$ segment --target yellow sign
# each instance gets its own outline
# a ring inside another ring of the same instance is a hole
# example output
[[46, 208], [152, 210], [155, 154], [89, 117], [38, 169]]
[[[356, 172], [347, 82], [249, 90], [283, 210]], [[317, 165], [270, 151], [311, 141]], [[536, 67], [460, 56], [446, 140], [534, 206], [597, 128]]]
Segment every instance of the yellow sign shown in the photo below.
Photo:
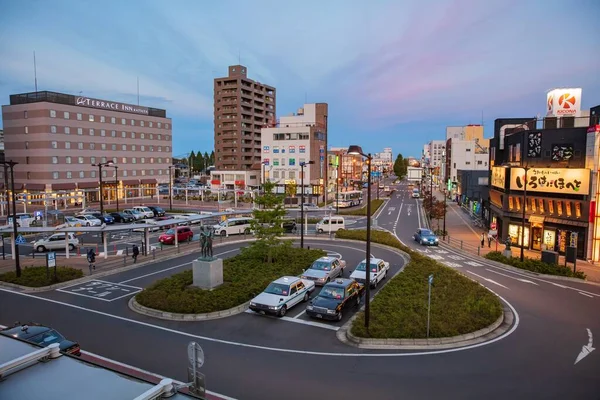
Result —
[[292, 179], [293, 180], [284, 180], [284, 184], [289, 185], [290, 185], [296, 184], [296, 181]]
[[[585, 195], [589, 195], [590, 171], [587, 169], [547, 168], [529, 168], [527, 172], [527, 185], [526, 190], [534, 192], [555, 193]], [[525, 185], [525, 169], [521, 168], [511, 168], [510, 185], [510, 190], [523, 190]]]
[[492, 176], [491, 185], [497, 187], [504, 189], [505, 187], [506, 168], [500, 167], [493, 167], [492, 170]]

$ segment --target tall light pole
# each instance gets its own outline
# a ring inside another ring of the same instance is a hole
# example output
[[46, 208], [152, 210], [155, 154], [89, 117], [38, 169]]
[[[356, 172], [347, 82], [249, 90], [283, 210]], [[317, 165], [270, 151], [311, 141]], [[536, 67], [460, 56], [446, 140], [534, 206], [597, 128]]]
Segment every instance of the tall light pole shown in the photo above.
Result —
[[[16, 203], [16, 196], [14, 182], [14, 166], [19, 163], [11, 160], [2, 162], [5, 167], [5, 181], [7, 181], [6, 176], [6, 168], [8, 167], [10, 170], [11, 181], [12, 205], [12, 212], [14, 243], [14, 252], [15, 260], [16, 276], [19, 277], [21, 276], [21, 271], [19, 249], [19, 245], [16, 240], [18, 235], [17, 228]], [[7, 189], [7, 199], [8, 197], [8, 187]], [[8, 201], [7, 204], [8, 207]]]
[[102, 163], [90, 164], [93, 166], [97, 166], [99, 170], [99, 191], [100, 211], [101, 215], [104, 215], [103, 198], [103, 185], [102, 168], [105, 167], [113, 167], [114, 165], [115, 164], [111, 161], [107, 161], [109, 162]]
[[116, 165], [114, 165], [115, 171], [115, 189], [116, 207], [116, 211], [119, 212], [119, 197], [118, 178], [118, 166]]
[[172, 211], [172, 167], [174, 166], [170, 165], [169, 164], [168, 170], [169, 168], [169, 211]]
[[314, 164], [314, 160], [313, 162], [312, 160], [307, 162], [302, 162], [300, 163], [301, 171], [301, 219], [300, 223], [301, 229], [301, 248], [303, 248], [304, 242], [304, 167], [307, 165]]
[[356, 145], [351, 145], [348, 149], [348, 154], [359, 155], [366, 158], [368, 166], [367, 173], [368, 184], [367, 187], [367, 225], [366, 242], [365, 289], [365, 327], [368, 331], [370, 316], [370, 280], [371, 238], [371, 173], [372, 155], [363, 153], [362, 148]]

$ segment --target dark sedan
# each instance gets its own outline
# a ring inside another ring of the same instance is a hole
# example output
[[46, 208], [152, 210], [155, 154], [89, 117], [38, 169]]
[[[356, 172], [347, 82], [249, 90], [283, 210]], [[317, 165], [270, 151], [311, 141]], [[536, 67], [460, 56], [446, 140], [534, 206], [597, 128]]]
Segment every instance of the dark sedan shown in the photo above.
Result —
[[439, 244], [439, 239], [431, 230], [422, 228], [417, 230], [417, 231], [413, 236], [414, 240], [421, 244], [422, 245], [429, 245], [438, 246]]
[[315, 318], [340, 321], [343, 316], [343, 312], [351, 307], [358, 307], [361, 301], [361, 297], [365, 288], [364, 286], [351, 279], [339, 278], [325, 285], [316, 298], [314, 298], [306, 308], [306, 314], [311, 317]]
[[161, 217], [165, 216], [165, 210], [158, 206], [148, 206], [148, 207], [153, 213], [155, 218], [156, 217]]
[[134, 220], [133, 216], [120, 212], [113, 212], [109, 214], [113, 217], [113, 218], [115, 222], [123, 223], [127, 223], [135, 221]]
[[28, 342], [46, 347], [54, 343], [58, 343], [60, 350], [68, 354], [79, 356], [81, 355], [80, 345], [78, 343], [68, 340], [54, 329], [37, 324], [25, 325], [18, 324], [13, 327], [0, 330], [0, 334], [24, 340]]
[[114, 224], [115, 220], [113, 216], [109, 214], [102, 214], [99, 212], [91, 212], [93, 213], [89, 213], [89, 214], [102, 221], [103, 223], [108, 224]]

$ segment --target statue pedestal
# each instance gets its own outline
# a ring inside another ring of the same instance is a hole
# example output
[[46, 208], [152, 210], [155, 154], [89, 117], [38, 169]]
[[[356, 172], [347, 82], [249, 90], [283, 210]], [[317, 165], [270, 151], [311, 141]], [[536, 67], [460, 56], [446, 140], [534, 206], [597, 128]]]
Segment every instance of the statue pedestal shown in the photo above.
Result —
[[223, 284], [223, 263], [222, 259], [218, 258], [207, 260], [200, 258], [193, 261], [193, 285], [202, 289], [213, 289]]
[[505, 257], [510, 258], [512, 258], [512, 251], [507, 249], [506, 249], [502, 251], [502, 255]]

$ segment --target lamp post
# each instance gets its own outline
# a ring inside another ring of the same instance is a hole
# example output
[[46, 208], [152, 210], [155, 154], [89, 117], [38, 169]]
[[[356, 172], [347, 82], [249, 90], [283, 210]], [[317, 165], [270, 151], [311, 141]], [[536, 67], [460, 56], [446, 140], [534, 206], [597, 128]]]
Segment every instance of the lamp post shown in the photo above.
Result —
[[368, 166], [367, 173], [367, 218], [366, 248], [365, 289], [365, 327], [368, 331], [369, 326], [370, 312], [370, 266], [371, 252], [370, 254], [371, 246], [371, 171], [372, 157], [370, 153], [368, 154], [363, 153], [362, 148], [356, 145], [351, 145], [348, 149], [348, 154], [359, 155], [366, 158]]
[[[11, 160], [9, 161], [4, 161], [3, 164], [5, 168], [5, 181], [7, 181], [6, 176], [6, 168], [8, 167], [10, 170], [12, 201], [12, 215], [13, 225], [14, 249], [16, 276], [19, 277], [21, 276], [21, 271], [19, 250], [19, 246], [16, 240], [18, 235], [17, 228], [16, 205], [16, 197], [14, 181], [14, 166], [19, 163]], [[8, 187], [7, 189], [7, 199], [8, 197]], [[8, 207], [8, 201], [7, 204]]]
[[314, 164], [314, 160], [313, 162], [312, 160], [307, 162], [302, 162], [300, 163], [301, 171], [301, 219], [300, 223], [301, 229], [301, 248], [303, 248], [304, 240], [304, 167], [307, 165]]
[[433, 210], [433, 167], [429, 167], [429, 171], [430, 187], [430, 217]]
[[103, 216], [104, 212], [103, 203], [103, 185], [102, 168], [105, 167], [114, 167], [114, 165], [113, 161], [107, 161], [109, 162], [102, 163], [90, 164], [93, 166], [97, 166], [99, 170], [99, 194], [100, 208], [100, 212]]
[[521, 240], [520, 261], [523, 262], [524, 260], [525, 234], [525, 219], [526, 215], [527, 185], [527, 173], [529, 168], [525, 165], [525, 161], [524, 157], [526, 153], [525, 150], [525, 131], [521, 131], [521, 164], [525, 171], [524, 181], [523, 196], [522, 218], [521, 227]]
[[169, 168], [169, 211], [172, 211], [172, 167], [174, 166], [170, 165], [169, 164], [168, 170]]
[[445, 187], [444, 189], [444, 206], [443, 225], [443, 233], [442, 231], [443, 240], [445, 240], [446, 232], [446, 221], [447, 203], [447, 191]]
[[116, 209], [118, 213], [119, 211], [119, 197], [118, 178], [118, 166], [116, 165], [114, 165], [115, 171], [115, 191], [116, 205]]
[[266, 161], [262, 161], [262, 192], [263, 196], [265, 192], [266, 174], [266, 165], [269, 163]]

